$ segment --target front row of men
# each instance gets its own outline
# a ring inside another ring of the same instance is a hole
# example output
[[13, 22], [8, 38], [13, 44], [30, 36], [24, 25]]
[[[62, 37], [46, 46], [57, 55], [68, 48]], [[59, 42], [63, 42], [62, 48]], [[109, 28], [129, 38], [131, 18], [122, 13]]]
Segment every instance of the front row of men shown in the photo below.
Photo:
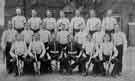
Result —
[[[104, 32], [100, 30], [92, 35], [90, 33], [86, 33], [86, 31], [81, 31], [74, 36], [66, 31], [63, 30], [57, 33], [55, 33], [49, 34], [49, 31], [42, 29], [37, 33], [33, 34], [30, 31], [29, 34], [23, 33], [24, 32], [30, 30], [26, 28], [21, 34], [16, 32], [10, 25], [9, 29], [4, 32], [2, 38], [2, 43], [1, 45], [4, 52], [5, 50], [6, 58], [7, 70], [10, 74], [15, 68], [15, 73], [18, 74], [18, 72], [16, 64], [18, 60], [21, 60], [21, 67], [23, 68], [27, 67], [31, 64], [33, 65], [34, 71], [34, 72], [39, 74], [43, 71], [47, 71], [51, 72], [53, 70], [52, 66], [54, 65], [52, 63], [54, 59], [56, 62], [56, 67], [60, 66], [59, 70], [62, 74], [64, 72], [72, 74], [73, 69], [77, 67], [78, 65], [78, 69], [81, 74], [86, 75], [88, 74], [89, 67], [92, 63], [94, 65], [93, 68], [92, 72], [95, 74], [99, 74], [106, 75], [110, 70], [111, 68], [111, 75], [115, 76], [116, 75], [120, 74], [122, 71], [122, 63], [123, 49], [126, 50], [127, 44], [125, 34], [123, 34], [120, 30], [118, 24], [116, 28], [115, 26], [115, 32], [110, 38], [110, 35], [104, 33]], [[32, 40], [27, 40], [25, 39], [29, 39], [29, 37], [32, 37]], [[43, 32], [48, 32], [45, 34], [40, 34]], [[46, 41], [46, 40], [50, 40], [51, 41]], [[45, 37], [43, 36], [48, 35]], [[31, 35], [33, 36], [28, 36]], [[60, 64], [57, 63], [59, 62]]]

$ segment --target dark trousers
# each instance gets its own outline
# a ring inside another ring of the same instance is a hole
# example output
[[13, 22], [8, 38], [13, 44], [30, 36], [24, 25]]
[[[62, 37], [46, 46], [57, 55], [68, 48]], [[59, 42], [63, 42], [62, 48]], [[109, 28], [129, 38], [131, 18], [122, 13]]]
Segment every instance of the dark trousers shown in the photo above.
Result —
[[15, 28], [15, 30], [19, 33], [20, 33], [25, 29], [23, 28]]
[[119, 72], [122, 72], [122, 66], [123, 54], [123, 45], [118, 45], [120, 46], [116, 46], [117, 50], [118, 50], [118, 54], [117, 58], [119, 61], [118, 65], [119, 67], [118, 66]]
[[105, 70], [103, 64], [99, 59], [97, 56], [96, 58], [92, 58], [91, 61], [94, 65], [92, 71], [94, 74], [104, 74], [105, 72]]
[[12, 58], [9, 52], [10, 52], [10, 51], [12, 44], [13, 43], [7, 42], [6, 49], [5, 48], [5, 53], [4, 57], [6, 58], [6, 68], [9, 73], [13, 71], [13, 66], [11, 62], [10, 61]]

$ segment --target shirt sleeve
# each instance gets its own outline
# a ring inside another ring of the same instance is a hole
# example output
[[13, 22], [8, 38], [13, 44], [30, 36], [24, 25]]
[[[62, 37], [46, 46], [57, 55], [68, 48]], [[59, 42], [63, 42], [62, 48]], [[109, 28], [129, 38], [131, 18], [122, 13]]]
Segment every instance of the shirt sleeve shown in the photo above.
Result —
[[113, 47], [114, 55], [111, 57], [114, 58], [118, 56], [118, 51], [115, 46]]

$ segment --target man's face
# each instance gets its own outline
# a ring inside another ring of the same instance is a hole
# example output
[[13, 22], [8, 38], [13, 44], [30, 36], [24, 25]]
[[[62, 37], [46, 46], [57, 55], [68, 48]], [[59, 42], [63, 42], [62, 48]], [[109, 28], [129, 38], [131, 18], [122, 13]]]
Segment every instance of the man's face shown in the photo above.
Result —
[[34, 18], [37, 14], [38, 13], [34, 10], [32, 10], [32, 15]]
[[114, 32], [119, 32], [120, 30], [120, 29], [119, 25], [116, 25], [114, 30], [116, 31]]
[[107, 12], [107, 16], [112, 16], [112, 12], [114, 12], [112, 10], [108, 10]]
[[78, 10], [76, 10], [75, 13], [76, 16], [80, 16], [80, 11]]
[[46, 12], [47, 17], [51, 17], [52, 15], [53, 14], [49, 11]]
[[93, 10], [91, 10], [90, 13], [90, 17], [95, 17], [96, 15], [95, 11]]
[[63, 11], [60, 11], [60, 17], [65, 17], [65, 15]]
[[17, 10], [16, 8], [16, 13], [17, 15], [21, 15], [21, 9], [19, 7]]
[[110, 40], [110, 36], [107, 34], [105, 34], [104, 39], [105, 43], [106, 42]]

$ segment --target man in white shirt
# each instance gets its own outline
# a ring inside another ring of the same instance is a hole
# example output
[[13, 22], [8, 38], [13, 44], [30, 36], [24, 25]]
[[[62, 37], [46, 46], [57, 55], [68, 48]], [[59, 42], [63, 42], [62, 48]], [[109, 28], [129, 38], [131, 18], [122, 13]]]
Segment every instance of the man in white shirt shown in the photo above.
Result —
[[20, 14], [22, 14], [22, 12], [20, 8], [18, 8], [17, 7], [16, 12], [17, 15], [12, 18], [12, 25], [14, 29], [18, 31], [18, 33], [21, 33], [24, 29], [25, 24], [26, 22], [26, 18]]
[[116, 24], [117, 24], [117, 20], [113, 17], [112, 16], [113, 11], [111, 9], [107, 11], [105, 19], [104, 17], [102, 23], [102, 28], [105, 32], [111, 36], [111, 33], [114, 33], [114, 29]]
[[15, 36], [17, 33], [17, 31], [12, 28], [12, 24], [11, 21], [8, 21], [8, 29], [3, 32], [1, 39], [1, 46], [3, 53], [3, 58], [6, 59], [6, 68], [8, 73], [11, 73], [13, 68], [12, 69], [12, 65], [10, 61], [11, 57], [10, 53], [9, 53], [13, 42], [15, 41]]
[[43, 26], [52, 33], [56, 31], [57, 27], [56, 26], [56, 19], [52, 17], [52, 14], [50, 10], [47, 10], [46, 13], [47, 17], [43, 19]]
[[70, 31], [74, 33], [72, 34], [74, 35], [78, 32], [79, 32], [81, 28], [85, 29], [85, 21], [83, 17], [81, 17], [80, 12], [81, 11], [77, 10], [75, 12], [75, 18], [74, 16], [71, 20], [71, 24]]
[[126, 54], [127, 48], [127, 41], [125, 33], [120, 30], [120, 26], [117, 24], [114, 30], [115, 30], [115, 31], [112, 37], [114, 45], [115, 45], [118, 51], [118, 56], [117, 57], [119, 61], [119, 67], [117, 68], [118, 70], [118, 74], [119, 76], [122, 71], [122, 66], [123, 54]]
[[61, 31], [62, 27], [64, 27], [64, 29], [69, 30], [70, 23], [69, 19], [65, 17], [65, 15], [64, 11], [61, 10], [59, 14], [60, 14], [60, 17], [57, 21], [57, 30]]
[[29, 26], [31, 30], [35, 33], [37, 33], [40, 29], [42, 22], [41, 18], [39, 17], [37, 17], [37, 11], [33, 9], [32, 12], [32, 16], [28, 21]]
[[97, 30], [98, 32], [98, 30], [101, 26], [101, 20], [97, 17], [96, 16], [96, 12], [94, 10], [90, 10], [89, 14], [90, 12], [90, 17], [87, 21], [87, 27], [86, 30], [87, 28], [92, 36]]
[[[20, 64], [21, 63], [21, 67], [23, 71], [23, 67], [24, 67], [24, 60], [26, 57], [28, 52], [27, 49], [26, 43], [24, 42], [24, 39], [23, 39], [24, 38], [23, 35], [19, 34], [16, 35], [16, 41], [12, 45], [11, 49], [10, 49], [10, 54], [13, 59], [15, 59], [15, 62], [16, 63], [14, 69], [15, 69], [15, 75], [18, 75], [18, 71], [17, 68], [19, 68], [17, 64], [19, 62], [19, 60], [21, 60]], [[17, 59], [19, 59], [17, 60]], [[13, 62], [14, 62], [14, 61]], [[18, 62], [17, 61], [18, 61]]]

